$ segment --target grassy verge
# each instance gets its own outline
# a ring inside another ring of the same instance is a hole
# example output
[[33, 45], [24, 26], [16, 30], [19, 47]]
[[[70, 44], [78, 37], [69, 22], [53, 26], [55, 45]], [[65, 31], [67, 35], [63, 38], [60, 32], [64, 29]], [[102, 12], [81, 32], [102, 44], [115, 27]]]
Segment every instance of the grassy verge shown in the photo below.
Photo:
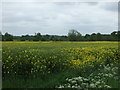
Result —
[[72, 71], [73, 72], [67, 71], [65, 72], [58, 73], [54, 74], [50, 74], [45, 76], [42, 76], [38, 74], [37, 77], [33, 78], [35, 77], [31, 76], [33, 77], [29, 76], [30, 77], [26, 79], [15, 77], [17, 78], [10, 76], [8, 77], [3, 80], [3, 88], [53, 88], [57, 85], [59, 85], [66, 82], [65, 79], [69, 77], [70, 78], [77, 76], [78, 76], [77, 73], [78, 72]]
[[[69, 71], [56, 73], [45, 75], [47, 76], [41, 76], [40, 74], [36, 75], [35, 76], [37, 77], [31, 76], [30, 76], [25, 79], [18, 77], [20, 78], [16, 77], [17, 78], [10, 76], [8, 77], [3, 80], [3, 88], [33, 88], [54, 88], [58, 87], [59, 88], [60, 85], [64, 87], [60, 87], [61, 88], [120, 88], [119, 85], [120, 84], [118, 80], [118, 74], [117, 72], [118, 68], [117, 66], [112, 64], [112, 66], [106, 65], [108, 66], [103, 65], [105, 66], [99, 66], [101, 67], [93, 71], [92, 70], [88, 72], [87, 71], [83, 73], [81, 73], [81, 70]], [[81, 81], [80, 81], [77, 79], [74, 78], [79, 78], [77, 77], [82, 77]], [[76, 84], [80, 85], [80, 87], [75, 86]], [[77, 83], [71, 83], [75, 81]], [[65, 85], [70, 85], [69, 87]], [[87, 85], [89, 86], [85, 86], [85, 84]], [[67, 78], [68, 80], [68, 81], [66, 80]], [[93, 87], [92, 85], [93, 83]], [[69, 81], [70, 80], [72, 81]]]

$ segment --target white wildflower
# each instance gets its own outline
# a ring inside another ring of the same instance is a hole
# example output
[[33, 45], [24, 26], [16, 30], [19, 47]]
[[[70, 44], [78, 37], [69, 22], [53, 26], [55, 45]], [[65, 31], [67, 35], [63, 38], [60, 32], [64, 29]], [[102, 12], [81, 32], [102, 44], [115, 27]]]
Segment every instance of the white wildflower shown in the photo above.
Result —
[[77, 80], [82, 82], [83, 81], [82, 77], [79, 76], [77, 79]]
[[112, 88], [110, 86], [106, 85], [103, 87], [110, 88]]
[[116, 80], [120, 79], [116, 76], [113, 78]]
[[107, 88], [111, 88], [113, 87], [107, 86]]
[[118, 70], [118, 67], [114, 67], [115, 70]]
[[113, 75], [112, 74], [108, 74], [109, 77], [113, 77]]
[[66, 78], [67, 81], [70, 79]]
[[109, 64], [112, 66], [113, 66], [113, 64]]
[[74, 88], [78, 88], [76, 85]]
[[71, 86], [69, 85], [66, 87], [71, 88]]
[[98, 88], [102, 88], [103, 87], [99, 85]]
[[79, 76], [78, 79], [82, 79], [83, 78]]
[[83, 86], [84, 86], [87, 84], [85, 83], [80, 84]]
[[72, 86], [72, 88], [75, 88], [75, 86]]
[[98, 80], [95, 84], [97, 85], [101, 83], [99, 82]]
[[92, 76], [94, 74], [92, 73], [89, 75]]
[[77, 88], [82, 88], [79, 86], [77, 86]]
[[79, 78], [76, 77], [71, 79], [76, 80]]
[[67, 80], [71, 82], [72, 80], [73, 79], [69, 79]]
[[71, 81], [72, 84], [76, 83], [76, 81]]
[[102, 67], [102, 65], [99, 66]]
[[78, 84], [75, 84], [76, 87]]
[[105, 67], [105, 69], [104, 67], [105, 71], [110, 71], [112, 69], [109, 67]]
[[95, 86], [96, 85], [92, 83], [91, 82], [90, 87], [94, 88]]
[[105, 84], [105, 82], [103, 81], [100, 82], [103, 84]]
[[88, 81], [89, 80], [85, 78], [84, 81]]
[[93, 79], [91, 79], [91, 81], [96, 81]]
[[108, 74], [103, 75], [108, 77]]
[[63, 88], [65, 87], [61, 85], [57, 88]]
[[112, 73], [115, 75], [118, 73], [114, 72]]

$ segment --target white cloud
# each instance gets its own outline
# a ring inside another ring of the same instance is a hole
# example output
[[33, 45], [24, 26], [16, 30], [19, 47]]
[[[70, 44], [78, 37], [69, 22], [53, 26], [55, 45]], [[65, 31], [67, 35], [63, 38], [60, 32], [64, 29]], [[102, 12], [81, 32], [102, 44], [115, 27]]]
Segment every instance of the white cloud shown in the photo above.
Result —
[[[3, 3], [3, 11], [4, 9], [3, 16], [3, 32], [9, 32], [14, 34], [15, 35], [19, 35], [27, 33], [33, 34], [36, 32], [40, 32], [43, 34], [58, 34], [56, 35], [65, 34], [63, 35], [67, 34], [68, 30], [71, 29], [76, 29], [82, 33], [83, 34], [95, 32], [107, 33], [111, 33], [112, 31], [117, 29], [117, 12], [115, 8], [118, 7], [110, 3], [67, 3], [41, 3], [33, 2], [35, 3], [29, 2], [31, 3], [26, 2], [22, 3], [18, 3], [12, 2], [14, 3]], [[112, 8], [110, 7], [114, 7], [114, 11]], [[15, 31], [15, 30], [19, 30], [20, 31]]]
[[119, 2], [119, 0], [1, 0], [4, 2]]

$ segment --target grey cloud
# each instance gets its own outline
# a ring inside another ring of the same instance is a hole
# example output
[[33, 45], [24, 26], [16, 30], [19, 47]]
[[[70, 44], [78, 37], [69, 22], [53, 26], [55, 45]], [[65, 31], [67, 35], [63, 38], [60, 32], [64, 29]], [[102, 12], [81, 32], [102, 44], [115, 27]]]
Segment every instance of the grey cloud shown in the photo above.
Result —
[[97, 2], [89, 2], [86, 4], [93, 5], [97, 5], [99, 3]]
[[[9, 32], [14, 34], [15, 35], [20, 35], [28, 33], [29, 34], [34, 34], [35, 32], [39, 32], [42, 34], [53, 34], [66, 35], [70, 28], [71, 29], [75, 29], [79, 30], [82, 34], [95, 32], [111, 32], [116, 29], [117, 21], [117, 13], [115, 12], [109, 12], [109, 11], [105, 9], [101, 9], [100, 4], [96, 3], [35, 3], [37, 2], [31, 3], [27, 3], [23, 2], [25, 3], [4, 3], [3, 8], [4, 12], [3, 13], [3, 32]], [[104, 3], [104, 4], [108, 5], [105, 3]], [[104, 17], [105, 16], [107, 17]]]
[[108, 3], [103, 3], [99, 6], [102, 8], [106, 10], [118, 12], [118, 2], [106, 2]]

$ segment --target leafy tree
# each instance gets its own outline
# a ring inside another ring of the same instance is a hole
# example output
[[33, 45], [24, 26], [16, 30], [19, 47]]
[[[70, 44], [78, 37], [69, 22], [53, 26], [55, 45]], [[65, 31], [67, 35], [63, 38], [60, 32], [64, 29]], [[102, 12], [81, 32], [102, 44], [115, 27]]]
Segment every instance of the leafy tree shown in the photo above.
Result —
[[22, 41], [33, 41], [33, 36], [31, 36], [27, 34], [28, 35], [22, 35], [21, 40]]
[[2, 41], [4, 41], [4, 35], [2, 35]]
[[87, 34], [84, 36], [85, 40], [89, 41], [90, 40], [90, 36], [91, 35]]
[[96, 36], [97, 41], [101, 41], [102, 39], [102, 35], [99, 33], [97, 33]]
[[78, 41], [82, 40], [82, 35], [76, 30], [73, 29], [69, 31], [68, 34], [68, 39], [71, 41]]
[[2, 33], [0, 31], [0, 41], [2, 41], [2, 37], [3, 37]]
[[13, 41], [13, 35], [9, 34], [6, 32], [3, 38], [4, 41]]
[[111, 36], [108, 34], [102, 34], [102, 41], [111, 41]]
[[118, 38], [117, 32], [118, 33], [119, 32], [115, 31], [111, 33], [111, 40], [116, 41]]
[[55, 35], [51, 35], [45, 34], [47, 35], [42, 35], [39, 33], [35, 33], [35, 35], [29, 35], [15, 36], [10, 35], [12, 34], [5, 33], [5, 35], [1, 35], [3, 34], [0, 32], [0, 36], [3, 36], [1, 37], [0, 37], [2, 40], [3, 41], [14, 41], [12, 40], [21, 41], [19, 40], [24, 41], [120, 41], [120, 31], [115, 31], [109, 34], [93, 33], [91, 35], [89, 34], [85, 34], [87, 35], [83, 36], [76, 30], [73, 29], [68, 32], [68, 36], [61, 36]]
[[90, 37], [91, 42], [92, 41], [96, 41], [97, 39], [96, 38], [96, 34], [94, 33], [92, 33]]
[[41, 41], [42, 39], [42, 37], [40, 33], [38, 32], [39, 33], [35, 33], [34, 40], [35, 41]]
[[116, 36], [117, 34], [117, 32], [115, 31], [111, 33], [112, 36]]
[[117, 34], [118, 41], [120, 41], [120, 31], [118, 31]]

